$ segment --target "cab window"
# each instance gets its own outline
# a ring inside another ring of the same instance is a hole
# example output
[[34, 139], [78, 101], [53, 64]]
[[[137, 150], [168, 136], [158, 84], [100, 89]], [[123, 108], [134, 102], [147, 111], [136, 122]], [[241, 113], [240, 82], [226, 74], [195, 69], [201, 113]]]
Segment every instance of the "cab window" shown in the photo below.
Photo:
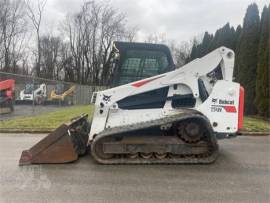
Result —
[[166, 54], [160, 51], [143, 50], [128, 50], [121, 60], [122, 62], [121, 67], [120, 65], [119, 81], [120, 85], [125, 84], [145, 78], [160, 74], [165, 72], [168, 67], [169, 64], [168, 59]]

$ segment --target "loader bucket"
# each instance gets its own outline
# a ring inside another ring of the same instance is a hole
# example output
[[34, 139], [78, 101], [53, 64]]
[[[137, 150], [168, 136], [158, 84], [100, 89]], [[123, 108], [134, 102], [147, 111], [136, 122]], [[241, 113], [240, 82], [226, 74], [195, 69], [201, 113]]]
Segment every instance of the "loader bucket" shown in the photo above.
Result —
[[54, 131], [44, 138], [31, 148], [28, 150], [24, 150], [19, 161], [19, 165], [40, 164], [46, 164], [65, 163], [72, 162], [78, 159], [79, 156], [85, 154], [87, 150], [88, 134], [90, 130], [89, 124], [87, 120], [88, 115], [84, 114], [79, 117], [73, 118], [69, 123], [63, 124]]

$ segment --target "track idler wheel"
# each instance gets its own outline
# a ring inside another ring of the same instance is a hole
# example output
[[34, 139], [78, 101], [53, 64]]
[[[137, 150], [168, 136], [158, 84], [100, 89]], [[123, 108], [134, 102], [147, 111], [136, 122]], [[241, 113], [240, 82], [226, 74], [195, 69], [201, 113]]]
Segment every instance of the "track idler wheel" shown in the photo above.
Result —
[[98, 143], [95, 144], [94, 147], [95, 152], [97, 156], [103, 159], [110, 159], [114, 157], [114, 154], [106, 153], [104, 152], [103, 143], [113, 141], [112, 138], [104, 138], [100, 140], [99, 139]]
[[199, 121], [194, 121], [190, 120], [192, 121], [188, 121], [181, 123], [178, 127], [178, 135], [184, 142], [192, 144], [199, 142], [203, 136], [203, 127]]

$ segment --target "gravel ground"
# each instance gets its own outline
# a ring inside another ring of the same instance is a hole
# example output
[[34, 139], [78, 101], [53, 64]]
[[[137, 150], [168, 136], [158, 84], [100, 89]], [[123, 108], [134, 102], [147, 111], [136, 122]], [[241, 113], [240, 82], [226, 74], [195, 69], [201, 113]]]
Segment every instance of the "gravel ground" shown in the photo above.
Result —
[[0, 134], [0, 183], [0, 202], [89, 202], [93, 203], [120, 202], [154, 202], [152, 203], [176, 202], [270, 202], [270, 136], [255, 137], [243, 136], [228, 140], [220, 141], [220, 155], [218, 159], [214, 164], [208, 165], [118, 165], [114, 166], [104, 165], [98, 165], [89, 155], [72, 164], [48, 165], [41, 165], [19, 167], [17, 164], [22, 150], [28, 148], [41, 139], [45, 135], [17, 134]]

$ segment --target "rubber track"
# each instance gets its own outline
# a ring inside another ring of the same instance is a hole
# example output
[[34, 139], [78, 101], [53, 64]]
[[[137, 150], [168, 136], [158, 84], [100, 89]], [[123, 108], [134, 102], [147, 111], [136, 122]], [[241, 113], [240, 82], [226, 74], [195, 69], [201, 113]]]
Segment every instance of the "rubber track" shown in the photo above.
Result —
[[[188, 111], [184, 111], [176, 114], [172, 116], [165, 117], [161, 119], [151, 120], [146, 122], [142, 122], [131, 125], [122, 126], [120, 127], [108, 128], [106, 129], [96, 136], [91, 145], [91, 153], [94, 159], [98, 162], [102, 164], [206, 164], [213, 163], [216, 159], [218, 155], [218, 146], [215, 135], [209, 122], [206, 117], [192, 110]], [[182, 121], [191, 118], [196, 118], [204, 120], [206, 125], [207, 130], [211, 133], [207, 136], [209, 136], [210, 144], [212, 151], [210, 155], [206, 157], [197, 158], [188, 156], [179, 158], [176, 157], [160, 159], [153, 158], [147, 159], [140, 158], [132, 159], [121, 157], [117, 158], [117, 156], [111, 159], [103, 159], [99, 157], [95, 152], [95, 146], [98, 141], [103, 138], [118, 134], [147, 128], [157, 126], [168, 124], [175, 122]]]

